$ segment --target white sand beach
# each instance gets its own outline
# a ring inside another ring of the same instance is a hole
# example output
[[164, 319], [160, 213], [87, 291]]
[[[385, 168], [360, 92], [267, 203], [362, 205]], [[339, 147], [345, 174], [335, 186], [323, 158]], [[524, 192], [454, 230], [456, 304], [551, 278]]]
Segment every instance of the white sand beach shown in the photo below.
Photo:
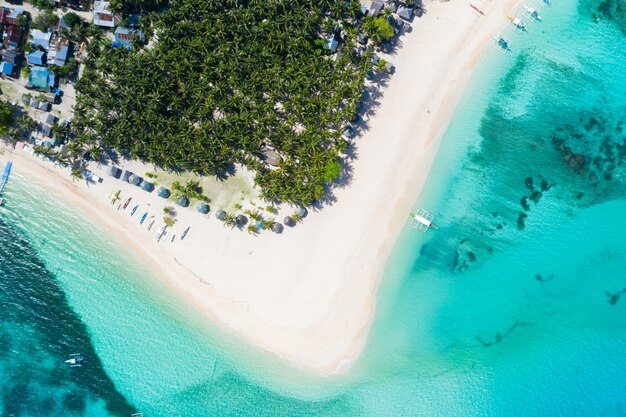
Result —
[[[13, 160], [15, 174], [26, 177], [76, 207], [134, 249], [173, 290], [182, 292], [194, 306], [224, 328], [234, 332], [245, 340], [302, 368], [323, 374], [331, 374], [347, 369], [359, 355], [365, 344], [375, 308], [376, 291], [386, 259], [426, 178], [444, 132], [477, 63], [492, 42], [492, 36], [508, 23], [505, 17], [515, 5], [515, 0], [490, 0], [478, 5], [484, 9], [486, 16], [478, 16], [465, 0], [425, 2], [427, 13], [412, 23], [412, 31], [399, 38], [402, 45], [388, 60], [397, 68], [383, 89], [374, 113], [363, 117], [367, 128], [354, 140], [356, 159], [352, 161], [353, 172], [349, 185], [334, 190], [335, 202], [318, 211], [311, 209], [303, 222], [279, 235], [267, 231], [253, 237], [244, 231], [231, 230], [215, 219], [214, 210], [204, 217], [193, 208], [178, 208], [178, 221], [172, 233], [179, 235], [187, 227], [191, 228], [186, 239], [155, 241], [154, 230], [139, 225], [139, 217], [146, 211], [160, 219], [165, 200], [106, 175], [106, 166], [90, 168], [105, 180], [100, 185], [71, 180], [68, 172], [19, 150], [5, 150], [0, 161]], [[109, 203], [110, 193], [121, 188], [122, 201], [129, 197], [140, 206], [133, 217]], [[135, 162], [127, 167], [142, 176], [148, 169]]]

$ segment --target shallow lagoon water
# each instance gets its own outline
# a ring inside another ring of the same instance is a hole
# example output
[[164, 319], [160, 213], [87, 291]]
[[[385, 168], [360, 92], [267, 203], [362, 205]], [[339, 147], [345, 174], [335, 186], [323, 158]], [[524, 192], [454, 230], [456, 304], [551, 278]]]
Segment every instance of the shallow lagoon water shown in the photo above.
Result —
[[[440, 230], [423, 235], [406, 227], [388, 263], [379, 293], [375, 322], [363, 356], [346, 376], [317, 378], [293, 370], [204, 322], [149, 274], [148, 269], [99, 229], [19, 177], [12, 178], [0, 224], [3, 317], [0, 338], [0, 411], [7, 416], [88, 415], [124, 416], [137, 409], [147, 416], [280, 415], [533, 416], [626, 415], [626, 245], [626, 198], [624, 157], [626, 133], [626, 42], [620, 17], [610, 13], [611, 3], [560, 1], [543, 10], [544, 22], [531, 24], [529, 33], [511, 34], [514, 52], [505, 56], [492, 50], [481, 64], [447, 132], [424, 193], [416, 204], [434, 212]], [[61, 362], [76, 347], [88, 357], [89, 373], [69, 371]]]

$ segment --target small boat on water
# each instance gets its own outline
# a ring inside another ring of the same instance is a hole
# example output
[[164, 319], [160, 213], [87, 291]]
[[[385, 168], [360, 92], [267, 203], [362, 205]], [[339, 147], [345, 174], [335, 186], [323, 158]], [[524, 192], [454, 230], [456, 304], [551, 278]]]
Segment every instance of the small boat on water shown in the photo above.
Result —
[[0, 198], [0, 207], [2, 207], [4, 203], [4, 199], [2, 198]]
[[0, 183], [0, 192], [1, 194], [8, 180], [12, 166], [12, 162], [8, 161], [5, 167], [4, 172], [1, 178]]
[[153, 226], [155, 222], [155, 220], [152, 220], [148, 226], [148, 231], [150, 231]]
[[550, 7], [552, 6], [550, 0], [543, 0], [543, 1], [546, 5]]
[[130, 216], [133, 216], [136, 211], [138, 207], [138, 205], [137, 205], [133, 207], [130, 213]]
[[526, 5], [523, 5], [523, 6], [527, 13], [530, 18], [537, 21], [542, 21], [542, 18], [538, 11], [534, 8]]
[[508, 39], [501, 35], [499, 36], [494, 36], [493, 39], [495, 42], [495, 46], [497, 46], [499, 50], [503, 53], [508, 52], [506, 51], [511, 51], [511, 43]]
[[190, 229], [190, 227], [187, 227], [184, 231], [181, 236], [181, 240], [184, 240], [187, 234]]
[[140, 220], [140, 224], [144, 224], [143, 223], [147, 217], [148, 213], [149, 212], [145, 212], [142, 216]]
[[527, 31], [527, 29], [526, 25], [520, 18], [516, 17], [507, 16], [508, 19], [512, 22], [515, 27], [523, 31]]
[[82, 355], [78, 353], [74, 353], [69, 355], [69, 359], [66, 360], [65, 363], [69, 364], [70, 367], [78, 367], [82, 366], [83, 359]]
[[125, 210], [131, 201], [132, 199], [132, 197], [129, 197], [126, 201], [123, 206], [124, 211]]

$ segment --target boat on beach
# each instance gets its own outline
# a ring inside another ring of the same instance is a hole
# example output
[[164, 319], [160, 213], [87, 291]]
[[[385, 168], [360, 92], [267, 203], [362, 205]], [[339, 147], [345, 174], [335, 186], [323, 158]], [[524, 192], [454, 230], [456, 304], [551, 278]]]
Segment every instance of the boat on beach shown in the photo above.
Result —
[[112, 205], [116, 203], [119, 200], [120, 196], [121, 190], [118, 189], [112, 193], [110, 197], [111, 203]]
[[166, 230], [167, 226], [164, 226], [159, 229], [156, 235], [157, 235], [157, 241], [158, 243], [165, 234], [166, 234]]
[[542, 18], [537, 9], [527, 5], [523, 5], [524, 8], [529, 18], [530, 18], [537, 21], [542, 21]]
[[148, 231], [150, 231], [155, 222], [155, 220], [152, 220], [148, 226]]
[[145, 212], [142, 216], [140, 220], [140, 224], [143, 224], [146, 218], [147, 218], [148, 212]]
[[181, 236], [181, 240], [184, 240], [186, 236], [190, 229], [190, 227], [187, 227], [183, 232]]
[[138, 207], [138, 205], [137, 205], [133, 207], [130, 213], [131, 218], [135, 213]]
[[123, 206], [124, 211], [125, 210], [131, 201], [132, 199], [132, 197], [129, 197], [126, 201]]

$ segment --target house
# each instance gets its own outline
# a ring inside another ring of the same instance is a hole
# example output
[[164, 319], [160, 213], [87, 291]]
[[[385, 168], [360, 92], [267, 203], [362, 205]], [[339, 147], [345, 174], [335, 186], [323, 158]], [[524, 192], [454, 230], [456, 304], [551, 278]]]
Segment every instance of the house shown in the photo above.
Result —
[[53, 114], [48, 113], [45, 118], [45, 123], [50, 125], [54, 125], [56, 123], [57, 119]]
[[13, 25], [9, 25], [6, 30], [4, 41], [4, 45], [6, 49], [10, 49], [19, 50], [21, 47], [22, 36], [23, 32], [21, 28], [17, 26]]
[[44, 66], [46, 61], [45, 60], [45, 52], [37, 50], [30, 52], [27, 56], [27, 60], [29, 65], [33, 65]]
[[37, 29], [33, 29], [31, 32], [32, 40], [32, 45], [39, 46], [45, 50], [49, 49], [51, 37], [52, 37], [52, 33], [48, 32], [43, 32]]
[[376, 17], [380, 12], [383, 8], [383, 5], [382, 1], [377, 0], [373, 0], [369, 10], [369, 15], [373, 17]]
[[37, 108], [42, 111], [46, 112], [50, 110], [50, 103], [49, 103], [45, 101], [41, 101], [39, 104], [39, 106]]
[[9, 24], [8, 23], [7, 19], [11, 11], [9, 8], [3, 7], [1, 8], [0, 9], [0, 24], [5, 25]]
[[24, 15], [24, 11], [23, 9], [18, 7], [19, 8], [16, 8], [7, 15], [6, 20], [6, 24], [18, 26], [19, 25], [18, 18]]
[[41, 126], [41, 130], [40, 128], [42, 134], [47, 137], [51, 137], [52, 135], [52, 127], [44, 124], [44, 125]]
[[403, 6], [399, 6], [397, 10], [397, 13], [399, 17], [407, 21], [411, 21], [413, 14], [413, 9], [408, 7]]
[[30, 86], [37, 88], [41, 90], [47, 90], [48, 86], [50, 73], [46, 67], [36, 67], [38, 66], [32, 68], [29, 74], [29, 80], [28, 82]]
[[17, 52], [12, 50], [7, 50], [3, 52], [2, 61], [10, 64], [15, 66], [17, 63], [19, 56]]
[[118, 26], [114, 32], [115, 40], [118, 44], [129, 49], [132, 48], [132, 42], [134, 38], [144, 41], [145, 39], [143, 32], [137, 29], [125, 27]]
[[11, 76], [13, 73], [13, 65], [9, 63], [5, 62], [1, 62], [3, 63], [0, 63], [0, 71], [2, 74]]
[[98, 26], [113, 28], [118, 24], [120, 20], [119, 16], [114, 15], [110, 8], [110, 2], [104, 1], [94, 1], [94, 19], [93, 23]]
[[326, 39], [326, 47], [332, 51], [332, 52], [336, 52], [338, 45], [338, 41], [333, 37], [331, 37]]
[[63, 39], [59, 39], [52, 44], [49, 50], [48, 55], [48, 63], [52, 65], [61, 66], [65, 65], [69, 56], [70, 50], [70, 45], [69, 41]]

